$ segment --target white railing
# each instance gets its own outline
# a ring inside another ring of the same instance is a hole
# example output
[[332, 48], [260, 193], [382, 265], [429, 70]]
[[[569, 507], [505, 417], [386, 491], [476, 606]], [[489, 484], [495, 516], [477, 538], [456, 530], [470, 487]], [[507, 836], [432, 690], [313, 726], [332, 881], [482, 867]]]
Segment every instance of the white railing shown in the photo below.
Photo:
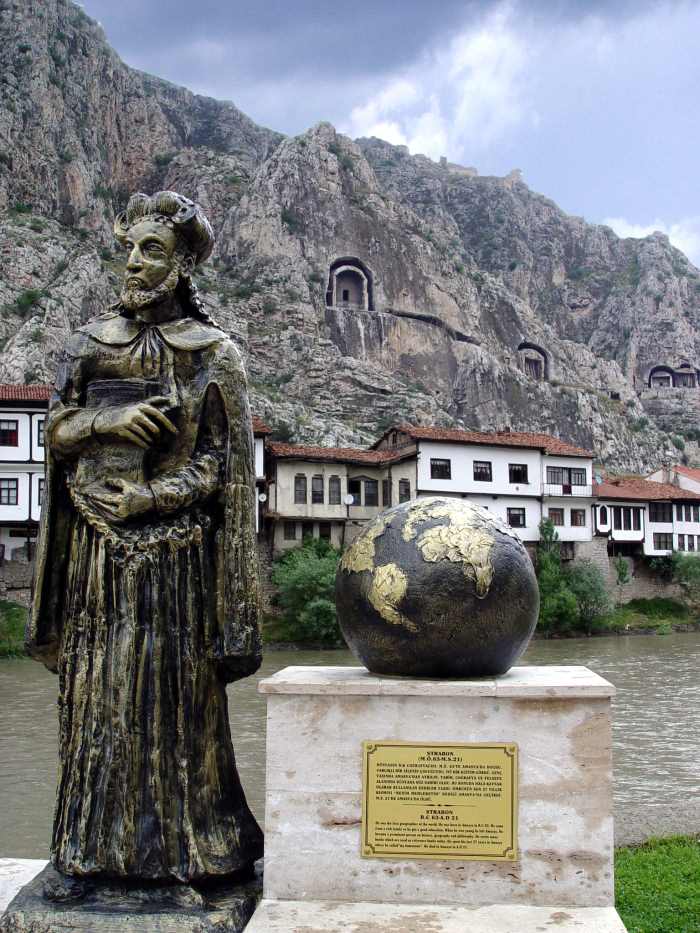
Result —
[[553, 497], [592, 497], [592, 485], [586, 485], [550, 484], [546, 483], [543, 486], [543, 495]]

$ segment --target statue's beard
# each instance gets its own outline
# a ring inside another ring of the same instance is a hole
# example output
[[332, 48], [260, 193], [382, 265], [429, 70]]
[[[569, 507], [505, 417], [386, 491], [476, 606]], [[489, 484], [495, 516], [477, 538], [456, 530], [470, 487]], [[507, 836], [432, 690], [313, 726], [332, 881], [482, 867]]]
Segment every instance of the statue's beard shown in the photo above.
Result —
[[137, 311], [146, 307], [159, 304], [172, 296], [177, 288], [180, 275], [179, 270], [176, 266], [158, 286], [148, 289], [134, 285], [124, 284], [120, 296], [120, 300], [124, 308], [130, 311]]

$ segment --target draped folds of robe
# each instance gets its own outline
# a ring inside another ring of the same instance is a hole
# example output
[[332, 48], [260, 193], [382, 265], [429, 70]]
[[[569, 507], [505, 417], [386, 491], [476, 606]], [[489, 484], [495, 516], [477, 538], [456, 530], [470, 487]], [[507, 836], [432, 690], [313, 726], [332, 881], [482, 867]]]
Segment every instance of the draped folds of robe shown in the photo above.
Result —
[[[221, 330], [190, 317], [155, 326], [112, 312], [75, 332], [59, 372], [47, 422], [47, 478], [28, 640], [29, 652], [59, 674], [60, 765], [51, 857], [58, 870], [77, 875], [106, 875], [134, 879], [196, 881], [240, 870], [262, 855], [262, 834], [248, 808], [237, 774], [229, 729], [225, 683], [256, 671], [261, 659], [255, 553], [253, 446], [244, 372], [236, 348]], [[129, 443], [109, 443], [88, 433], [78, 450], [64, 451], [53, 441], [57, 425], [66, 419], [93, 419], [92, 409], [157, 396], [168, 398], [163, 410], [179, 430], [146, 452]], [[95, 487], [117, 477], [150, 483], [157, 509], [132, 520], [117, 524], [89, 496]]]

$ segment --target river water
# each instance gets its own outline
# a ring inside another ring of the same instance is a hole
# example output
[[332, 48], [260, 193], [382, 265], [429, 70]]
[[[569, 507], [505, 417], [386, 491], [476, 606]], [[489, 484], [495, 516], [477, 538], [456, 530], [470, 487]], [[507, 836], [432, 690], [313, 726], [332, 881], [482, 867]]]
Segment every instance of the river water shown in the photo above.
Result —
[[[666, 636], [632, 636], [533, 642], [520, 664], [584, 664], [614, 683], [619, 691], [614, 702], [614, 742], [616, 835], [618, 842], [635, 841], [651, 833], [700, 831], [700, 633], [680, 633]], [[57, 679], [35, 661], [0, 659], [0, 857], [46, 858], [49, 846], [56, 773], [57, 724], [56, 711]], [[265, 698], [256, 693], [257, 681], [288, 665], [352, 665], [357, 663], [348, 651], [269, 651], [258, 674], [229, 688], [231, 726], [242, 780], [253, 811], [262, 823], [264, 816], [265, 742]]]

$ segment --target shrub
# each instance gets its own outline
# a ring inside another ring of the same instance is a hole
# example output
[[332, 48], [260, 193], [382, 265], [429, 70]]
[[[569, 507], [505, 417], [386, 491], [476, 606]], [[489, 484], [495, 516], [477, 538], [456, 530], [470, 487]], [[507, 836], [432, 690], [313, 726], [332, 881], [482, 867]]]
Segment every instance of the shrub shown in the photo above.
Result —
[[45, 225], [41, 221], [37, 219], [32, 219], [29, 225], [32, 230], [36, 232], [41, 232], [45, 229]]
[[569, 271], [568, 276], [571, 280], [577, 281], [582, 279], [589, 275], [589, 271], [586, 267], [578, 266], [574, 267]]
[[683, 451], [685, 448], [685, 443], [683, 438], [675, 434], [671, 439], [673, 444], [679, 451]]
[[689, 553], [674, 552], [670, 559], [672, 563], [672, 578], [687, 590], [690, 597], [695, 601], [700, 600], [700, 557]]
[[607, 592], [603, 575], [599, 567], [591, 561], [578, 561], [570, 566], [565, 573], [565, 578], [569, 588], [574, 595], [578, 606], [578, 614], [580, 624], [588, 634], [592, 631], [597, 621], [610, 611], [610, 599]]
[[21, 315], [24, 316], [39, 302], [42, 296], [42, 291], [37, 289], [27, 289], [20, 294], [15, 301], [14, 306], [14, 310]]
[[269, 315], [276, 313], [278, 309], [278, 305], [276, 301], [271, 298], [266, 298], [263, 302], [262, 309], [264, 314]]
[[629, 566], [626, 560], [621, 556], [619, 556], [615, 559], [614, 564], [616, 573], [617, 583], [619, 585], [623, 585], [629, 582], [630, 578]]
[[161, 153], [154, 155], [153, 160], [157, 168], [166, 168], [175, 157], [175, 152], [168, 152], [166, 153]]
[[278, 603], [283, 609], [290, 633], [296, 641], [320, 641], [328, 645], [338, 645], [344, 643], [336, 619], [334, 599], [335, 577], [340, 554], [324, 540], [308, 537], [300, 547], [288, 552], [278, 560], [272, 574], [272, 581], [278, 589]]
[[293, 234], [300, 232], [303, 226], [301, 219], [289, 208], [283, 208], [281, 215], [281, 220], [284, 226], [286, 226], [288, 231]]

